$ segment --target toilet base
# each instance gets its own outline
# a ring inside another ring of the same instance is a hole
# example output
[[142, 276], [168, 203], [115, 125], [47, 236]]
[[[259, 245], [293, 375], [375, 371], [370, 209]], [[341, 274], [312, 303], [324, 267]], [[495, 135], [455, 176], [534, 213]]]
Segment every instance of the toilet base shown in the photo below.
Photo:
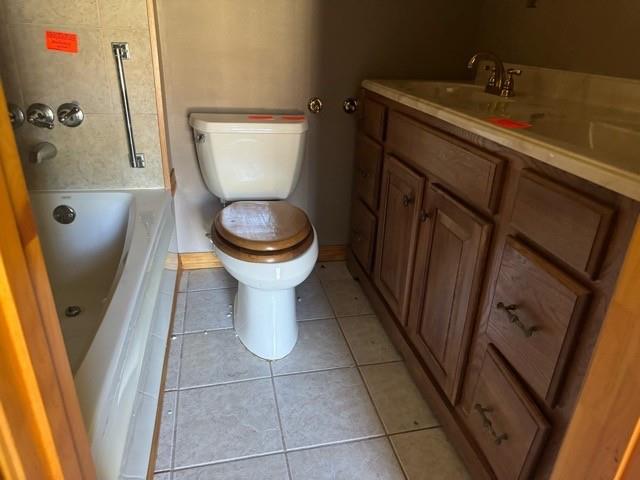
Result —
[[234, 311], [234, 327], [239, 338], [247, 349], [259, 357], [269, 360], [281, 359], [290, 353], [297, 341], [298, 335], [298, 327], [296, 319], [296, 299], [295, 288], [290, 288], [279, 290], [265, 290], [254, 288], [239, 282]]

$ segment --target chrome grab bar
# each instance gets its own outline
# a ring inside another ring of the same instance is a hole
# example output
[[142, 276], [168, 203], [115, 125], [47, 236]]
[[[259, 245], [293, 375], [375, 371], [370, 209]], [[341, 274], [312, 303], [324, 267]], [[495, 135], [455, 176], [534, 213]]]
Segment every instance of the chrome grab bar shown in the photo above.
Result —
[[145, 168], [145, 163], [144, 153], [136, 153], [134, 137], [126, 83], [123, 64], [123, 61], [130, 58], [128, 43], [124, 42], [112, 42], [112, 51], [116, 61], [116, 66], [117, 70], [122, 104], [129, 148], [130, 164], [132, 168]]

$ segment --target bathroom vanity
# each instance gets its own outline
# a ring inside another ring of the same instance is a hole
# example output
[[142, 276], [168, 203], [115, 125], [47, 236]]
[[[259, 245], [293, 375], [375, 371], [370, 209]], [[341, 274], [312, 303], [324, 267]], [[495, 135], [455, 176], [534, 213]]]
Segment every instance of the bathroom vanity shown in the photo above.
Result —
[[620, 145], [629, 139], [601, 133], [611, 125], [598, 121], [609, 113], [605, 108], [546, 102], [538, 98], [505, 99], [487, 94], [477, 85], [390, 81], [364, 81], [361, 99], [361, 114], [356, 143], [350, 243], [348, 263], [448, 435], [475, 478], [521, 479], [549, 477], [574, 408], [639, 211], [640, 179]]

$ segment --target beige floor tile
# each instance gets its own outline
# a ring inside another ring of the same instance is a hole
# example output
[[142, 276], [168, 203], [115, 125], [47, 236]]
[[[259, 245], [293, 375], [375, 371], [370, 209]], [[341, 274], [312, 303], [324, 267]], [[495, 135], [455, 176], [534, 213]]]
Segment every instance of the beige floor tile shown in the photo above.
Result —
[[188, 292], [187, 296], [186, 313], [184, 323], [184, 332], [188, 333], [229, 328], [233, 327], [233, 306], [237, 289], [219, 289], [217, 290], [208, 290]]
[[213, 465], [177, 471], [173, 475], [173, 480], [212, 480], [216, 479], [243, 480], [288, 480], [288, 472], [284, 454], [277, 454], [229, 462]]
[[230, 275], [224, 268], [213, 268], [211, 269], [202, 269], [192, 270], [189, 275], [188, 290], [193, 291], [226, 288], [237, 288], [237, 280]]
[[424, 430], [394, 435], [390, 437], [393, 446], [397, 454], [401, 464], [409, 480], [469, 480], [470, 477], [465, 467], [451, 446], [440, 428]]
[[354, 362], [338, 324], [334, 318], [325, 320], [317, 320], [299, 323], [299, 330], [298, 341], [292, 352], [283, 359], [272, 362], [272, 368], [274, 375], [304, 372], [333, 368], [354, 366]]
[[298, 321], [328, 318], [333, 318], [333, 311], [322, 286], [314, 275], [296, 288], [296, 313]]
[[182, 356], [180, 364], [180, 389], [184, 388], [225, 383], [236, 381], [269, 377], [271, 375], [268, 361], [260, 358], [248, 351], [236, 336], [234, 330], [221, 330], [207, 333], [185, 334], [183, 338]]
[[179, 397], [174, 460], [174, 468], [194, 466], [256, 455], [282, 452], [282, 437], [279, 425], [271, 379], [258, 380], [210, 387], [179, 391]]
[[437, 426], [438, 422], [431, 410], [421, 395], [409, 374], [403, 362], [365, 366], [361, 368], [365, 383], [371, 395], [387, 433], [397, 433]]
[[374, 439], [322, 447], [288, 453], [289, 463], [293, 480], [332, 480], [336, 479], [353, 480], [403, 480], [404, 476], [388, 440], [384, 438]]
[[182, 335], [172, 335], [169, 340], [168, 349], [169, 347], [169, 352], [166, 375], [164, 387], [165, 390], [174, 390], [178, 388], [181, 356], [183, 337]]
[[345, 262], [341, 262], [318, 262], [315, 267], [314, 271], [322, 283], [327, 283], [332, 281], [349, 280], [353, 279], [351, 274], [348, 270]]
[[274, 378], [285, 441], [287, 448], [297, 448], [365, 438], [382, 434], [384, 431], [356, 368], [346, 368], [319, 372], [284, 376]]
[[359, 284], [353, 279], [341, 280], [330, 281], [323, 284], [331, 305], [336, 316], [348, 316], [370, 314], [374, 312]]
[[176, 413], [177, 392], [166, 392], [163, 396], [160, 429], [158, 435], [158, 443], [155, 466], [155, 471], [167, 470], [173, 467], [172, 459], [174, 444], [174, 437]]
[[184, 329], [184, 322], [186, 311], [187, 294], [184, 292], [179, 292], [176, 297], [176, 301], [172, 331], [173, 334], [178, 334], [183, 333]]
[[403, 359], [391, 342], [378, 319], [375, 315], [361, 315], [363, 316], [341, 317], [338, 319], [357, 363], [360, 365], [396, 361]]

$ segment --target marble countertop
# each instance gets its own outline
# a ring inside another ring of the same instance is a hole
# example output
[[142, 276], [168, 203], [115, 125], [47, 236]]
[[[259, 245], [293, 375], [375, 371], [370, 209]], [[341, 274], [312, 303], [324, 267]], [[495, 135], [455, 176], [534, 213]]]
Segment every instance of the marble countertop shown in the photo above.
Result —
[[[402, 80], [366, 80], [361, 84], [364, 88], [402, 104], [440, 119], [507, 147], [631, 198], [640, 202], [640, 110], [636, 110], [638, 97], [627, 101], [619, 95], [621, 88], [615, 81], [625, 81], [624, 87], [633, 92], [640, 92], [640, 81], [591, 76], [563, 78], [562, 83], [568, 94], [562, 96], [562, 89], [535, 89], [527, 84], [510, 99], [484, 93], [482, 85], [472, 83], [438, 82]], [[609, 99], [605, 96], [609, 91], [619, 93], [616, 98]], [[598, 88], [598, 95], [589, 93]]]

